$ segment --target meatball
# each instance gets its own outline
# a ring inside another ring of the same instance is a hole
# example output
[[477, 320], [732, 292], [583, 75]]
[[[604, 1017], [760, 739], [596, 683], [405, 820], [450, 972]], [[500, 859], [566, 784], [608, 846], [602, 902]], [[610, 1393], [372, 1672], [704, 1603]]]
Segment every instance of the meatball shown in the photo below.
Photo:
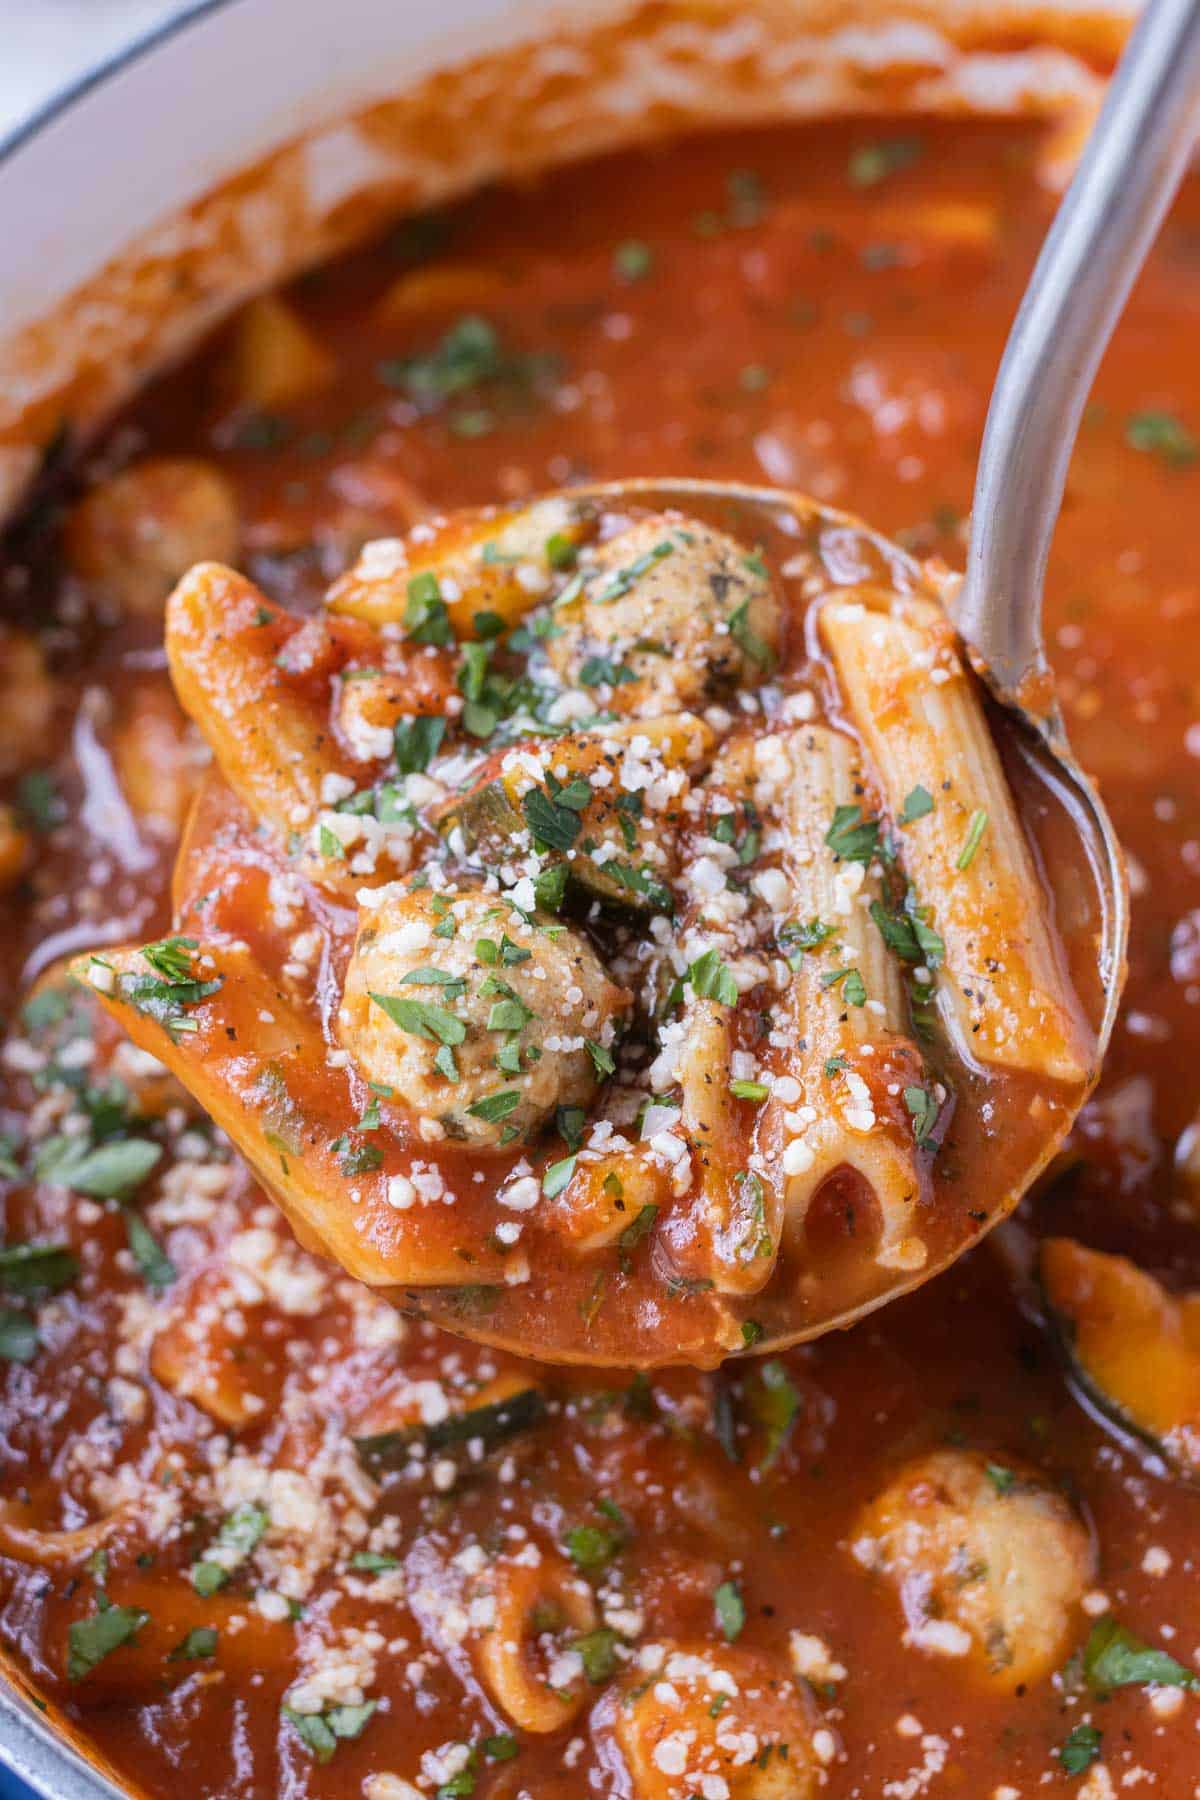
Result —
[[65, 549], [72, 568], [80, 578], [96, 586], [127, 613], [152, 617], [160, 613], [173, 586], [193, 564], [204, 561], [233, 562], [237, 555], [240, 531], [236, 497], [229, 482], [214, 465], [198, 459], [153, 457], [99, 484], [76, 505], [65, 526]]
[[434, 1121], [449, 1135], [486, 1148], [532, 1137], [560, 1105], [587, 1106], [596, 1092], [598, 1076], [588, 1042], [609, 1047], [632, 1002], [629, 993], [612, 983], [591, 947], [578, 933], [553, 921], [526, 917], [497, 895], [478, 890], [449, 895], [392, 889], [381, 905], [363, 911], [338, 1018], [339, 1039], [368, 1080], [392, 1089], [422, 1120]]
[[[741, 685], [763, 679], [778, 657], [781, 616], [779, 598], [761, 561], [730, 536], [693, 521], [660, 515], [639, 521], [601, 545], [582, 567], [579, 593], [555, 607], [555, 623], [564, 629], [547, 641], [548, 654], [559, 676], [572, 686], [589, 685], [610, 709], [647, 717], [705, 705]], [[612, 674], [597, 685], [596, 675]]]
[[814, 1721], [797, 1687], [770, 1662], [751, 1650], [697, 1643], [668, 1644], [651, 1680], [643, 1660], [630, 1666], [601, 1710], [601, 1719], [621, 1752], [636, 1800], [686, 1800], [717, 1785], [728, 1800], [809, 1800], [818, 1787], [818, 1766], [812, 1745]]
[[1034, 1472], [969, 1451], [941, 1450], [914, 1460], [872, 1501], [861, 1518], [852, 1547], [857, 1560], [884, 1575], [898, 1590], [912, 1646], [934, 1654], [967, 1658], [993, 1682], [1012, 1688], [1045, 1676], [1061, 1662], [1074, 1637], [1075, 1610], [1095, 1571], [1090, 1534], [1065, 1499]]

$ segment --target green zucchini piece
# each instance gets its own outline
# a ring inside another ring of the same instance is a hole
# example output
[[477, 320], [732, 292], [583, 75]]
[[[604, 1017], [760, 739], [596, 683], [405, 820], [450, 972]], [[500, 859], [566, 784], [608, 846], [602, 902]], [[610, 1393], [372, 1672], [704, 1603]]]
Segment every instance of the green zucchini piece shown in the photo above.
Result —
[[512, 1438], [543, 1423], [548, 1413], [543, 1391], [535, 1385], [516, 1386], [499, 1398], [484, 1398], [503, 1383], [503, 1378], [486, 1386], [462, 1410], [433, 1425], [417, 1424], [352, 1440], [360, 1460], [369, 1473], [377, 1475], [406, 1466], [413, 1445], [421, 1441], [429, 1454], [440, 1452], [479, 1439], [487, 1452], [494, 1451]]

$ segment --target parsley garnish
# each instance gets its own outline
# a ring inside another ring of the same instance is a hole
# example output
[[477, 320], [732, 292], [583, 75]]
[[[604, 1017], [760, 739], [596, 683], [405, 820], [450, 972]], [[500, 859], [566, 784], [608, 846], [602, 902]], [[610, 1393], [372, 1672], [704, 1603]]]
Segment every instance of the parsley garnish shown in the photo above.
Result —
[[904, 1104], [912, 1120], [914, 1136], [918, 1149], [935, 1151], [938, 1147], [931, 1134], [936, 1125], [939, 1108], [934, 1098], [924, 1087], [913, 1085], [904, 1087], [903, 1094]]
[[1194, 464], [1200, 451], [1196, 436], [1177, 416], [1162, 410], [1148, 410], [1131, 415], [1124, 431], [1127, 443], [1136, 450], [1157, 456], [1170, 467], [1183, 468]]
[[439, 749], [446, 731], [446, 719], [436, 715], [421, 715], [398, 720], [394, 728], [394, 749], [397, 768], [400, 774], [420, 773], [426, 770]]
[[675, 543], [668, 539], [663, 540], [629, 564], [618, 570], [614, 576], [594, 598], [594, 604], [606, 604], [624, 596], [651, 568], [674, 552], [677, 547]]
[[522, 795], [522, 811], [536, 847], [540, 850], [566, 851], [572, 847], [582, 827], [581, 813], [593, 797], [590, 782], [580, 777], [565, 785], [548, 772], [546, 789], [534, 787]]
[[739, 992], [735, 979], [720, 957], [719, 951], [714, 948], [707, 951], [693, 961], [688, 970], [686, 978], [697, 998], [711, 998], [724, 1005], [733, 1007], [738, 1001]]
[[359, 1737], [376, 1708], [377, 1701], [370, 1700], [360, 1705], [342, 1705], [333, 1707], [320, 1714], [297, 1712], [285, 1705], [281, 1709], [282, 1714], [292, 1727], [318, 1763], [325, 1764], [332, 1758], [339, 1740], [352, 1739]]
[[1060, 1762], [1066, 1773], [1075, 1776], [1084, 1772], [1100, 1757], [1102, 1738], [1101, 1730], [1091, 1724], [1081, 1723], [1073, 1728], [1058, 1753]]
[[129, 1208], [124, 1208], [124, 1217], [128, 1247], [147, 1286], [158, 1291], [172, 1285], [177, 1278], [177, 1270], [141, 1217]]
[[745, 1605], [739, 1587], [735, 1581], [728, 1579], [718, 1585], [713, 1594], [715, 1616], [725, 1639], [731, 1642], [737, 1639], [744, 1627], [746, 1619]]
[[934, 809], [934, 799], [925, 786], [917, 785], [906, 796], [898, 820], [899, 825], [907, 825], [931, 813]]
[[613, 254], [613, 265], [615, 273], [624, 282], [631, 283], [644, 279], [650, 272], [653, 266], [653, 253], [647, 244], [638, 239], [628, 239], [619, 244]]
[[91, 1617], [73, 1622], [68, 1629], [67, 1679], [72, 1683], [80, 1681], [107, 1656], [134, 1638], [138, 1632], [149, 1620], [150, 1615], [139, 1609], [115, 1605], [101, 1591], [97, 1596], [97, 1611]]
[[505, 1090], [483, 1097], [465, 1108], [470, 1115], [486, 1122], [499, 1122], [513, 1112], [520, 1103], [521, 1095], [518, 1090]]
[[921, 143], [911, 139], [884, 139], [861, 146], [851, 154], [847, 171], [851, 185], [861, 188], [876, 186], [893, 174], [910, 167], [921, 155]]
[[372, 991], [369, 996], [399, 1028], [414, 1035], [449, 1046], [458, 1046], [466, 1038], [466, 1027], [462, 1020], [442, 1007], [429, 1003], [376, 993]]
[[628, 1254], [645, 1240], [653, 1229], [658, 1215], [659, 1207], [654, 1203], [647, 1203], [641, 1207], [633, 1219], [622, 1231], [618, 1241], [620, 1249], [623, 1253]]
[[772, 1467], [780, 1455], [791, 1433], [800, 1405], [799, 1394], [790, 1380], [785, 1365], [776, 1359], [762, 1363], [757, 1372], [758, 1380], [748, 1395], [751, 1414], [764, 1433], [764, 1452], [758, 1467], [764, 1471]]
[[568, 1186], [575, 1170], [577, 1158], [576, 1153], [572, 1154], [547, 1166], [542, 1178], [542, 1192], [546, 1198], [554, 1198]]
[[877, 819], [864, 817], [860, 806], [851, 804], [837, 806], [824, 840], [837, 859], [867, 865], [878, 852], [879, 824]]
[[12, 1292], [23, 1295], [58, 1291], [75, 1279], [79, 1271], [79, 1264], [73, 1252], [67, 1246], [24, 1242], [13, 1244], [0, 1250], [0, 1285]]
[[570, 1641], [568, 1648], [579, 1654], [583, 1663], [584, 1673], [590, 1682], [597, 1684], [609, 1678], [615, 1671], [617, 1665], [616, 1646], [620, 1641], [617, 1633], [609, 1627], [600, 1627]]
[[269, 1516], [264, 1510], [249, 1503], [244, 1503], [235, 1509], [222, 1523], [212, 1547], [223, 1552], [221, 1561], [202, 1559], [191, 1565], [191, 1584], [199, 1594], [207, 1598], [226, 1584], [235, 1569], [247, 1560], [263, 1537], [270, 1523]]
[[407, 597], [403, 623], [407, 638], [416, 643], [446, 647], [454, 643], [455, 637], [437, 577], [432, 571], [424, 571], [410, 578], [407, 585]]
[[1099, 1692], [1107, 1692], [1121, 1686], [1147, 1684], [1194, 1689], [1200, 1686], [1200, 1677], [1164, 1651], [1147, 1645], [1108, 1614], [1093, 1626], [1084, 1650], [1084, 1673], [1089, 1686]]
[[768, 669], [775, 663], [775, 654], [772, 648], [754, 632], [749, 623], [749, 599], [741, 603], [730, 616], [728, 623], [730, 635], [750, 661], [764, 669]]
[[956, 869], [961, 872], [968, 869], [975, 857], [987, 827], [988, 815], [985, 809], [976, 809], [972, 814], [968, 825], [967, 832], [955, 863]]
[[820, 984], [824, 990], [841, 984], [842, 996], [846, 1004], [858, 1007], [864, 1006], [867, 999], [867, 992], [859, 970], [853, 966], [822, 973]]

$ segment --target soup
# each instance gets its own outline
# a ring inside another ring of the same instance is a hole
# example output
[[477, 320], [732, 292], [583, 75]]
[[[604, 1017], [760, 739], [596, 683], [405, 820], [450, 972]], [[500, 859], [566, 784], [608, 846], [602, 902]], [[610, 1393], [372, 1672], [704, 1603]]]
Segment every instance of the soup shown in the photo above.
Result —
[[[1200, 1776], [1193, 1706], [1200, 1608], [1186, 1583], [1194, 1515], [1191, 1290], [1199, 1281], [1186, 1057], [1199, 985], [1191, 900], [1200, 840], [1190, 770], [1196, 589], [1178, 522], [1196, 474], [1186, 377], [1199, 271], [1195, 195], [1183, 196], [1107, 359], [1077, 452], [1050, 579], [1050, 638], [1069, 729], [1130, 850], [1136, 896], [1129, 994], [1100, 1087], [1003, 1256], [989, 1244], [847, 1333], [712, 1372], [555, 1369], [441, 1332], [296, 1246], [249, 1170], [157, 1060], [145, 1057], [63, 963], [130, 943], [158, 950], [143, 976], [168, 986], [210, 979], [171, 929], [168, 883], [190, 804], [227, 808], [168, 684], [161, 609], [171, 582], [204, 556], [235, 565], [265, 595], [263, 631], [290, 632], [373, 539], [403, 535], [429, 512], [641, 473], [777, 482], [863, 514], [919, 555], [959, 565], [979, 434], [996, 356], [1049, 215], [1036, 126], [903, 122], [692, 141], [479, 196], [256, 305], [187, 367], [156, 385], [80, 465], [63, 460], [7, 546], [7, 969], [15, 1001], [6, 1066], [4, 1640], [31, 1682], [135, 1784], [165, 1794], [183, 1770], [209, 1794], [737, 1797], [1032, 1793], [1046, 1781], [1097, 1796], [1128, 1782], [1184, 1794]], [[612, 1360], [637, 1362], [646, 1346], [606, 1326], [603, 1294], [592, 1325]]]

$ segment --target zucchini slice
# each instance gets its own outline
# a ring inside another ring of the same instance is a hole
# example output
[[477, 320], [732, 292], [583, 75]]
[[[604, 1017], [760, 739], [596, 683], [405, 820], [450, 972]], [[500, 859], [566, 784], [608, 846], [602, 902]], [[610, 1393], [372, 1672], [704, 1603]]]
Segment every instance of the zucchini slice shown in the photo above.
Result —
[[514, 1437], [543, 1423], [548, 1413], [543, 1391], [522, 1375], [500, 1375], [466, 1399], [460, 1408], [434, 1424], [414, 1423], [352, 1440], [358, 1457], [369, 1473], [376, 1476], [407, 1466], [414, 1446], [420, 1442], [431, 1455], [478, 1439], [487, 1453], [495, 1450]]
[[493, 865], [538, 852], [548, 864], [564, 864], [572, 886], [605, 903], [640, 914], [674, 911], [670, 881], [677, 868], [675, 841], [690, 770], [710, 752], [711, 728], [688, 713], [651, 721], [622, 720], [546, 742], [535, 740], [497, 752], [487, 760], [472, 787], [440, 808], [432, 821], [455, 850], [476, 864]]
[[1039, 1277], [1048, 1317], [1078, 1388], [1103, 1415], [1150, 1446], [1175, 1474], [1200, 1482], [1200, 1292], [1172, 1296], [1154, 1278], [1123, 1257], [1099, 1253], [1067, 1238], [1045, 1239], [1039, 1250]]

